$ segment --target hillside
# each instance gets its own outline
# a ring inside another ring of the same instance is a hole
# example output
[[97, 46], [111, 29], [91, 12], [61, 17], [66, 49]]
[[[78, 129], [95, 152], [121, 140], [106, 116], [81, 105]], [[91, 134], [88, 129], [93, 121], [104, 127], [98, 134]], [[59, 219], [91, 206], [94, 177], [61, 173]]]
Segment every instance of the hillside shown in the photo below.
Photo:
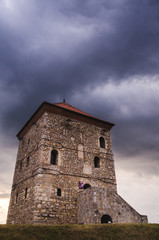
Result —
[[95, 239], [102, 240], [159, 240], [159, 224], [103, 224], [101, 225], [66, 225], [44, 226], [22, 225], [0, 225], [0, 240], [97, 240]]

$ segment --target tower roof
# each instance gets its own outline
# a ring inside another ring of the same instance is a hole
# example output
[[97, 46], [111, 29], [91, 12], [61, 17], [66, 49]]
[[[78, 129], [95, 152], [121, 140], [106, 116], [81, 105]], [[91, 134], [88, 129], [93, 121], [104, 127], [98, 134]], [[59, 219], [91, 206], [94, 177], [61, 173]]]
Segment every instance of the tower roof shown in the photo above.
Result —
[[22, 138], [25, 134], [37, 120], [41, 117], [44, 112], [49, 112], [64, 116], [66, 117], [75, 119], [81, 121], [86, 122], [90, 124], [98, 126], [108, 130], [112, 128], [115, 124], [110, 122], [106, 121], [96, 118], [81, 110], [72, 106], [64, 101], [65, 102], [58, 103], [54, 103], [54, 104], [46, 102], [43, 102], [40, 106], [35, 112], [32, 116], [26, 123], [22, 129], [21, 129], [17, 135], [18, 139]]
[[65, 109], [70, 110], [74, 112], [76, 112], [87, 116], [91, 117], [95, 118], [94, 117], [83, 111], [74, 107], [67, 103], [63, 102], [59, 103], [55, 103], [55, 105]]

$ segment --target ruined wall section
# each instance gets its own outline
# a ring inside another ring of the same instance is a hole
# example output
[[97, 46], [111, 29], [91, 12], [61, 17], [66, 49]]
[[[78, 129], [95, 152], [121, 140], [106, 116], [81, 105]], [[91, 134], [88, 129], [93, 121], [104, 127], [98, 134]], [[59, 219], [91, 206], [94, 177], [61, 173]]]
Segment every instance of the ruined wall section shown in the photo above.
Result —
[[101, 223], [101, 219], [103, 215], [109, 215], [111, 218], [113, 223], [147, 223], [147, 217], [143, 215], [141, 215], [135, 210], [124, 200], [114, 191], [110, 189], [93, 187], [85, 190], [81, 190], [78, 194], [77, 203], [77, 215], [78, 223], [92, 224]]

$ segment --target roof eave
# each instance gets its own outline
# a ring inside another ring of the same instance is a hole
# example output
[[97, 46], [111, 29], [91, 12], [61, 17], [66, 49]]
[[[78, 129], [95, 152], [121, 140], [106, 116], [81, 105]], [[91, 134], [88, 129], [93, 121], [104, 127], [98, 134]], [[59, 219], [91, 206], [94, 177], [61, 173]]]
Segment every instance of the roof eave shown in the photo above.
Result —
[[25, 134], [31, 127], [33, 124], [33, 122], [35, 122], [41, 117], [44, 112], [51, 112], [60, 115], [60, 114], [65, 116], [69, 118], [70, 117], [71, 119], [71, 117], [75, 119], [80, 120], [84, 122], [90, 123], [107, 129], [111, 129], [115, 124], [110, 122], [105, 121], [97, 118], [81, 114], [82, 113], [75, 112], [68, 109], [63, 108], [54, 104], [49, 103], [45, 101], [44, 101], [35, 112], [18, 133], [17, 136], [18, 139], [22, 138]]

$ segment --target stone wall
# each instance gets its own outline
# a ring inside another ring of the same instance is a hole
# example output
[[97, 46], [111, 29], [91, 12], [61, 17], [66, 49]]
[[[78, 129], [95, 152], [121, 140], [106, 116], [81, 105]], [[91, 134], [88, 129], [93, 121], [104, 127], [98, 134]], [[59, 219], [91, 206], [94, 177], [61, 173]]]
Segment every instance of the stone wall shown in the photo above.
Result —
[[[32, 127], [27, 133], [19, 142], [17, 157], [14, 174], [11, 194], [10, 199], [9, 209], [8, 210], [7, 223], [33, 223], [35, 204], [34, 206], [35, 187], [36, 183], [35, 181], [35, 177], [38, 173], [35, 170], [39, 168], [40, 162], [41, 149], [43, 145], [43, 131], [45, 124], [45, 114]], [[25, 199], [25, 193], [27, 187], [27, 196]]]
[[77, 215], [78, 223], [92, 224], [101, 223], [101, 219], [103, 215], [107, 215], [111, 217], [113, 223], [147, 223], [147, 217], [143, 215], [141, 215], [136, 211], [124, 200], [114, 191], [110, 189], [106, 188], [102, 188], [92, 187], [87, 189], [78, 192], [77, 205]]
[[[79, 189], [78, 182], [89, 183], [92, 187], [100, 187], [110, 189], [116, 192], [116, 182], [112, 150], [111, 135], [109, 130], [105, 131], [99, 127], [72, 119], [68, 119], [62, 116], [47, 112], [39, 118], [20, 141], [16, 164], [9, 209], [7, 223], [23, 223], [46, 224], [77, 223], [77, 196]], [[58, 153], [57, 160], [57, 165], [50, 165], [51, 151], [55, 149]], [[100, 149], [99, 140], [101, 136], [105, 139], [106, 147]], [[100, 161], [100, 167], [94, 167], [94, 157], [99, 157]], [[57, 196], [57, 188], [61, 189], [61, 196]], [[29, 190], [25, 199], [25, 193], [26, 188]], [[17, 193], [18, 197], [16, 202]]]

